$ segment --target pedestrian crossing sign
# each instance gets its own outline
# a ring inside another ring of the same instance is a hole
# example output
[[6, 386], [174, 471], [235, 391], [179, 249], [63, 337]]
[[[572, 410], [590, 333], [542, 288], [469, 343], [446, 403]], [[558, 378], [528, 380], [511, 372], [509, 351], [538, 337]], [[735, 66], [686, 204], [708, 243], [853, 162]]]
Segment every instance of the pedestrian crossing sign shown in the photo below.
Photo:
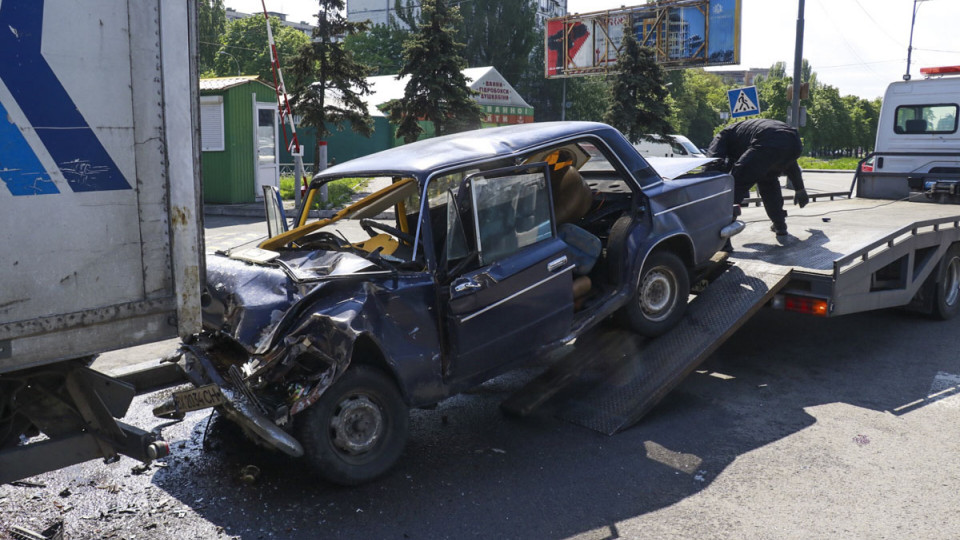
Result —
[[738, 118], [753, 115], [758, 115], [760, 111], [757, 91], [755, 86], [728, 90], [728, 99], [732, 118]]

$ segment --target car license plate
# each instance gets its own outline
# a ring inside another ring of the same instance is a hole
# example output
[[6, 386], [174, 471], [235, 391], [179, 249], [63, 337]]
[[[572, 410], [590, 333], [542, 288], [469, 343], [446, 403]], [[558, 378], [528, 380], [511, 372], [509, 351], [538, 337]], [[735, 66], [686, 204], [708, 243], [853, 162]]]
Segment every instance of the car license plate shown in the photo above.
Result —
[[215, 383], [197, 388], [176, 392], [172, 396], [179, 412], [187, 412], [216, 406], [224, 403], [225, 399], [219, 387]]

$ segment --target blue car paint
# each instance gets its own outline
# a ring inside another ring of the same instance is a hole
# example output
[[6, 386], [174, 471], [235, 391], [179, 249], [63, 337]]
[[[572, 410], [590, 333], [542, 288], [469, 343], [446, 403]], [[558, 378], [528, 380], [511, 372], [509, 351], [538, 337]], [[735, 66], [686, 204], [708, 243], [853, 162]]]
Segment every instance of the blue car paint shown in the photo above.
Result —
[[[410, 406], [428, 405], [479, 383], [532, 356], [534, 351], [555, 346], [588, 330], [630, 300], [645, 260], [656, 249], [676, 250], [691, 269], [701, 266], [724, 244], [718, 230], [733, 221], [732, 177], [721, 174], [703, 174], [690, 179], [663, 181], [620, 133], [604, 124], [573, 122], [523, 125], [461, 133], [410, 144], [337, 165], [314, 177], [312, 187], [339, 177], [387, 175], [417, 178], [423, 195], [431, 179], [444, 172], [484, 164], [511, 165], [523, 155], [567, 141], [586, 139], [606, 146], [615, 158], [613, 164], [630, 191], [631, 207], [622, 211], [623, 230], [610, 236], [608, 274], [615, 289], [594, 307], [574, 314], [567, 265], [558, 278], [531, 269], [564, 253], [560, 240], [541, 241], [498, 262], [464, 274], [466, 278], [496, 284], [515, 278], [495, 294], [508, 298], [522, 293], [533, 283], [563, 284], [563, 288], [538, 290], [525, 302], [509, 309], [502, 320], [466, 331], [484, 333], [466, 336], [472, 343], [493, 342], [508, 336], [518, 340], [516, 328], [528, 328], [524, 352], [492, 348], [483, 365], [475, 369], [460, 369], [459, 344], [465, 339], [451, 323], [461, 313], [469, 313], [498, 299], [476, 295], [465, 300], [451, 291], [452, 276], [441, 281], [429, 213], [421, 211], [417, 228], [426, 264], [426, 271], [392, 270], [348, 253], [301, 250], [283, 251], [278, 262], [255, 266], [217, 255], [208, 260], [208, 301], [204, 310], [207, 332], [238, 343], [245, 351], [239, 356], [260, 357], [265, 390], [272, 389], [281, 399], [289, 390], [291, 376], [304, 370], [296, 361], [298, 354], [314, 363], [313, 371], [334, 370], [335, 377], [315, 378], [329, 384], [353, 363], [369, 363], [390, 373]], [[325, 268], [325, 275], [316, 275], [315, 268]], [[321, 387], [307, 394], [320, 395]]]

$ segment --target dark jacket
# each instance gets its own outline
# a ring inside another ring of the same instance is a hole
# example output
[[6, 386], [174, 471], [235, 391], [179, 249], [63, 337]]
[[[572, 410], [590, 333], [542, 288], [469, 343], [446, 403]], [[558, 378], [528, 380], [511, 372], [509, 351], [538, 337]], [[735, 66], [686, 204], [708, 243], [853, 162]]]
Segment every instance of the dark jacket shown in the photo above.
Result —
[[707, 152], [708, 156], [724, 158], [723, 170], [729, 172], [744, 153], [752, 147], [774, 157], [771, 161], [778, 163], [775, 173], [788, 175], [794, 185], [802, 189], [803, 184], [799, 167], [796, 161], [802, 151], [802, 142], [796, 129], [783, 122], [776, 120], [758, 118], [735, 123], [723, 129], [712, 141]]

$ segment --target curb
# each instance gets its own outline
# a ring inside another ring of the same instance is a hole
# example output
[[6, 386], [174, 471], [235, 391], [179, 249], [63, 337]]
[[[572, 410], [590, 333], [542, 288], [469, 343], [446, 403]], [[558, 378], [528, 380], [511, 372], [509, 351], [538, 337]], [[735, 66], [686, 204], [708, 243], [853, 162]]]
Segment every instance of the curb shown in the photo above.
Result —
[[808, 172], [813, 173], [834, 173], [839, 174], [843, 173], [848, 174], [852, 174], [857, 171], [854, 169], [802, 169], [801, 171], [804, 173]]

